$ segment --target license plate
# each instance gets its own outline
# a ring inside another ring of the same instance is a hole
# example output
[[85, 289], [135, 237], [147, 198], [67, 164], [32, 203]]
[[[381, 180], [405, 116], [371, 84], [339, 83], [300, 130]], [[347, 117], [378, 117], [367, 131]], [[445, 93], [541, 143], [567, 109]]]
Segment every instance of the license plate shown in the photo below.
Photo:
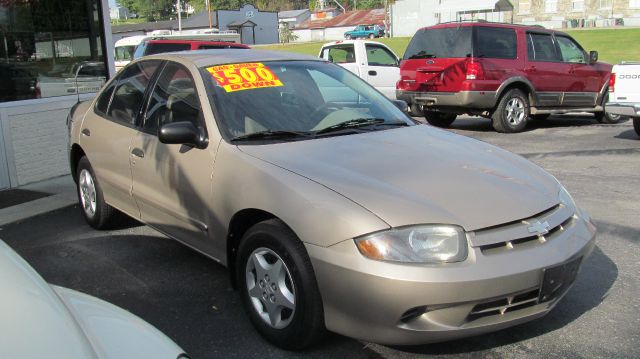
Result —
[[581, 257], [568, 262], [564, 263], [544, 270], [543, 280], [540, 292], [539, 299], [540, 302], [546, 302], [561, 296], [566, 291], [576, 278], [582, 258]]

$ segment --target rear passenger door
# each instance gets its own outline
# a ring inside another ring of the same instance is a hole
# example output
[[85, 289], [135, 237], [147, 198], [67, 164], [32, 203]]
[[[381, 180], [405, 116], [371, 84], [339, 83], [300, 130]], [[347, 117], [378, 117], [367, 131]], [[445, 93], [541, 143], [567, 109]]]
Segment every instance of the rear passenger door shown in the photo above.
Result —
[[527, 54], [527, 62], [525, 66], [525, 71], [527, 78], [532, 84], [536, 93], [535, 105], [539, 107], [556, 107], [561, 105], [562, 94], [569, 89], [571, 85], [569, 80], [563, 72], [565, 70], [560, 60], [561, 58], [551, 34], [544, 32], [526, 32]]
[[177, 144], [163, 144], [158, 139], [158, 131], [164, 124], [187, 121], [207, 133], [199, 95], [193, 76], [187, 68], [179, 63], [168, 61], [160, 73], [150, 94], [142, 116], [144, 119], [141, 131], [136, 134], [131, 145], [131, 154], [133, 182], [133, 194], [140, 209], [142, 221], [157, 229], [201, 250], [213, 242], [207, 240], [210, 217], [211, 179], [215, 154], [216, 144], [210, 144], [204, 149]]
[[482, 67], [484, 74], [483, 84], [478, 86], [489, 85], [488, 89], [496, 89], [507, 79], [522, 71], [524, 67], [524, 61], [517, 56], [518, 52], [517, 39], [516, 31], [512, 28], [488, 26], [477, 26], [475, 29], [475, 57]]
[[82, 123], [79, 143], [86, 153], [102, 189], [105, 201], [114, 207], [134, 217], [139, 217], [139, 211], [131, 194], [132, 184], [130, 160], [131, 141], [138, 131], [139, 115], [145, 92], [161, 61], [157, 60], [149, 60], [135, 63], [123, 69], [100, 95], [95, 102], [93, 110], [88, 112]]

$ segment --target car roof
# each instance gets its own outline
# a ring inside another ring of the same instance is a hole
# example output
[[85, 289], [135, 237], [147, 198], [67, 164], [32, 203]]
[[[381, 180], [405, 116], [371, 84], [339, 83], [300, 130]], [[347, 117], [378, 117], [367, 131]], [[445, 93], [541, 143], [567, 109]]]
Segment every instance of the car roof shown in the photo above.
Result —
[[249, 48], [249, 46], [232, 42], [218, 41], [195, 40], [181, 39], [150, 39], [145, 42], [150, 43], [155, 43], [182, 44], [186, 44], [209, 45], [215, 45], [235, 47], [244, 48]]
[[232, 49], [214, 49], [210, 50], [203, 50], [175, 52], [142, 57], [140, 60], [149, 59], [162, 59], [176, 61], [187, 61], [192, 63], [198, 67], [212, 66], [225, 64], [255, 62], [282, 61], [315, 61], [324, 62], [325, 60], [312, 56], [286, 52], [278, 51], [257, 50], [253, 49], [246, 51], [240, 51]]
[[462, 21], [463, 22], [453, 22], [441, 23], [436, 25], [424, 27], [419, 30], [432, 29], [444, 28], [459, 27], [477, 27], [481, 26], [486, 27], [518, 28], [523, 28], [528, 30], [561, 34], [566, 35], [564, 32], [556, 30], [551, 29], [547, 29], [541, 26], [535, 25], [516, 24], [495, 22], [477, 21], [470, 21], [466, 22]]

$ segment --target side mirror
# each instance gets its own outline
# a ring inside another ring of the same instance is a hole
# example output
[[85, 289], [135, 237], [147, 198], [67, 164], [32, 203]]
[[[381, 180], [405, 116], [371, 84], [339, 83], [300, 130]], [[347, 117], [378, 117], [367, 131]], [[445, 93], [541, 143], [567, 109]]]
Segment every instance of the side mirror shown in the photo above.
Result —
[[589, 56], [589, 64], [593, 64], [597, 62], [598, 60], [598, 52], [596, 51], [590, 51]]
[[181, 144], [202, 149], [207, 147], [208, 142], [203, 131], [195, 127], [190, 121], [182, 121], [180, 122], [169, 123], [162, 126], [158, 133], [159, 142], [167, 144]]
[[392, 103], [399, 109], [405, 113], [409, 112], [408, 111], [408, 103], [402, 100], [391, 100]]

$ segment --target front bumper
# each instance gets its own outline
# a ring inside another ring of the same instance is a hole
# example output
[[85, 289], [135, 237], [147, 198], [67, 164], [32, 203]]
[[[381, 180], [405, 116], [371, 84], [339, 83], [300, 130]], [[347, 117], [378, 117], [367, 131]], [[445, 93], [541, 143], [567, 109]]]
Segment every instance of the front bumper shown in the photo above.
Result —
[[610, 114], [634, 117], [640, 117], [640, 103], [615, 103], [611, 102], [605, 104], [605, 111]]
[[548, 313], [564, 295], [572, 283], [570, 282], [553, 296], [544, 300], [539, 299], [545, 271], [564, 263], [574, 263], [579, 266], [595, 246], [595, 228], [588, 219], [576, 218], [570, 227], [564, 228], [547, 241], [503, 251], [484, 251], [477, 247], [469, 247], [469, 258], [464, 262], [439, 265], [423, 265], [399, 264], [370, 260], [360, 254], [351, 239], [327, 248], [307, 245], [323, 300], [326, 326], [329, 330], [362, 340], [391, 345], [414, 345], [449, 340], [494, 331], [532, 320]]
[[458, 108], [481, 109], [491, 109], [495, 107], [497, 99], [497, 91], [470, 91], [448, 92], [420, 92], [396, 90], [396, 95], [397, 99], [402, 100], [410, 104], [416, 104], [428, 107], [447, 107]]

